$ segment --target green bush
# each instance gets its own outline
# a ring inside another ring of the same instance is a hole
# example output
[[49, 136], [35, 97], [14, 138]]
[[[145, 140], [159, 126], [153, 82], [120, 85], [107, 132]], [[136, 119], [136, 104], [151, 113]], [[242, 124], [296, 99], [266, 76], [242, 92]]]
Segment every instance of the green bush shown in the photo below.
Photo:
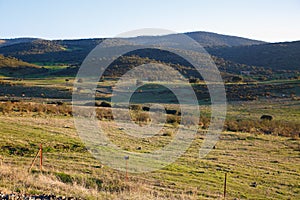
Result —
[[72, 183], [73, 181], [72, 177], [68, 174], [61, 172], [56, 172], [55, 175], [61, 182], [66, 183]]

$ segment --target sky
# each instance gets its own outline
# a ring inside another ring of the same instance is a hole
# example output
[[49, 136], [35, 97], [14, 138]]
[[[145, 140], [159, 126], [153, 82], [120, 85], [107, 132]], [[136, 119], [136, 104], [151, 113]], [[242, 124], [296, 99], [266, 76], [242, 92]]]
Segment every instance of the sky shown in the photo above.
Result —
[[0, 38], [34, 37], [48, 39], [61, 39], [90, 38], [113, 37], [121, 33], [137, 29], [148, 28], [157, 28], [166, 29], [177, 32], [206, 31], [229, 35], [238, 36], [270, 42], [279, 42], [300, 40], [300, 0], [0, 0]]

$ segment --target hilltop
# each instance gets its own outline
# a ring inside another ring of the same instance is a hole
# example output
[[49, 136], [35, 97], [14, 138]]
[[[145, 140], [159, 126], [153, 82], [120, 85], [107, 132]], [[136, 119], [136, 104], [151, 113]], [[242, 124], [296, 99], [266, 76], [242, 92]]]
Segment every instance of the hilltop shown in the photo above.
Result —
[[33, 41], [38, 40], [38, 38], [15, 38], [13, 39], [0, 39], [0, 47], [7, 46], [20, 43], [32, 42]]
[[256, 40], [254, 40], [246, 38], [234, 36], [231, 36], [220, 34], [215, 33], [200, 31], [196, 32], [192, 32], [184, 33], [189, 36], [205, 47], [222, 46], [229, 46], [227, 47], [236, 46], [244, 46], [255, 45], [264, 44], [267, 42]]

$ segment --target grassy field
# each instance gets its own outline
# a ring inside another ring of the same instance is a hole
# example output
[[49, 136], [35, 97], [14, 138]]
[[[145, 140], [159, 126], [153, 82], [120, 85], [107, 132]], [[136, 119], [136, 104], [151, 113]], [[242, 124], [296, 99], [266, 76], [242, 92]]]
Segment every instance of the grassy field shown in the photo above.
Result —
[[[77, 134], [72, 117], [52, 114], [24, 112], [13, 112], [0, 115], [0, 154], [1, 158], [0, 183], [0, 191], [9, 192], [16, 192], [36, 194], [45, 193], [53, 193], [59, 195], [74, 196], [92, 199], [222, 199], [224, 176], [228, 172], [227, 187], [227, 199], [300, 199], [300, 142], [299, 138], [284, 137], [271, 135], [223, 131], [215, 148], [203, 159], [198, 159], [199, 149], [205, 137], [205, 130], [199, 131], [194, 141], [185, 154], [180, 157], [173, 163], [162, 169], [150, 173], [136, 174], [130, 174], [127, 181], [124, 173], [105, 167], [88, 152]], [[228, 118], [257, 119], [262, 114], [272, 114], [276, 120], [284, 120], [299, 123], [299, 101], [281, 102], [266, 102], [243, 102], [236, 104], [229, 104], [228, 109]], [[105, 120], [100, 122], [109, 132], [109, 137], [119, 145], [128, 150], [135, 151], [140, 146], [143, 153], [162, 146], [172, 138], [173, 134], [168, 135], [156, 135], [139, 143], [123, 135], [117, 127], [112, 126], [112, 122]], [[41, 142], [44, 148], [44, 161], [43, 172], [39, 173], [38, 161], [30, 172], [27, 172], [32, 160], [38, 149]], [[209, 112], [208, 108], [204, 106], [202, 110]], [[167, 127], [172, 131], [172, 127]]]
[[[205, 158], [199, 159], [199, 150], [205, 138], [206, 129], [209, 124], [210, 110], [210, 102], [203, 92], [204, 84], [193, 84], [195, 90], [206, 97], [200, 101], [200, 109], [204, 127], [199, 129], [195, 139], [188, 150], [173, 163], [157, 171], [139, 174], [130, 174], [127, 181], [125, 173], [110, 168], [94, 158], [87, 150], [77, 133], [69, 104], [72, 92], [74, 77], [62, 77], [42, 77], [20, 79], [3, 77], [1, 81], [0, 94], [1, 98], [7, 100], [19, 97], [21, 102], [0, 102], [0, 192], [11, 192], [35, 194], [51, 194], [80, 197], [87, 199], [223, 199], [224, 175], [228, 174], [227, 187], [227, 199], [300, 199], [300, 141], [299, 137], [300, 123], [300, 105], [298, 95], [299, 81], [264, 82], [252, 85], [241, 83], [229, 83], [225, 85], [230, 93], [229, 99], [244, 99], [257, 95], [259, 100], [251, 101], [229, 101], [226, 122], [218, 142], [213, 150]], [[113, 142], [123, 149], [134, 152], [146, 153], [161, 148], [170, 142], [174, 136], [178, 123], [175, 119], [180, 116], [169, 115], [171, 122], [165, 125], [161, 132], [149, 138], [136, 139], [124, 133], [109, 120], [105, 115], [109, 115], [108, 108], [98, 107], [96, 111], [105, 116], [98, 122]], [[131, 101], [136, 102], [145, 102], [149, 99], [166, 104], [169, 109], [178, 109], [178, 102], [172, 102], [175, 98], [160, 87], [148, 84], [134, 95]], [[43, 172], [39, 171], [38, 161], [31, 170], [28, 170], [32, 160], [39, 149], [39, 144], [43, 144], [44, 159]], [[116, 83], [116, 79], [108, 79], [99, 83], [99, 90], [110, 93]], [[98, 93], [96, 97], [98, 101], [110, 100], [110, 95]], [[274, 119], [270, 122], [260, 120], [261, 115], [271, 115]], [[59, 101], [67, 102], [60, 106], [55, 104], [47, 105]], [[66, 66], [46, 67], [57, 70]], [[247, 92], [238, 94], [245, 87]], [[265, 97], [266, 88], [271, 92]], [[256, 94], [250, 93], [257, 88]], [[295, 96], [288, 96], [293, 92]], [[284, 92], [287, 96], [281, 97]], [[159, 94], [155, 99], [155, 94]]]

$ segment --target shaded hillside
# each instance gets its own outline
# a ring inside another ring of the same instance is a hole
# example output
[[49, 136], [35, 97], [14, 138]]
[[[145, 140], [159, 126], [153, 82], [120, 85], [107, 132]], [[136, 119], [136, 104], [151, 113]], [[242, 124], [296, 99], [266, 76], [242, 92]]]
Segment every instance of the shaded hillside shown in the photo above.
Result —
[[[129, 70], [137, 66], [147, 63], [154, 62], [168, 65], [179, 71], [184, 76], [189, 79], [195, 79], [202, 80], [201, 76], [198, 72], [189, 62], [177, 55], [169, 52], [156, 49], [145, 49], [141, 50], [130, 52], [115, 60], [107, 69], [104, 75], [110, 77], [119, 77], [126, 73]], [[17, 77], [29, 75], [52, 76], [74, 76], [77, 74], [80, 64], [87, 55], [86, 48], [81, 48], [83, 49], [56, 51], [58, 52], [50, 52], [42, 54], [26, 55], [19, 55], [26, 58], [27, 57], [36, 62], [38, 61], [45, 64], [49, 63], [52, 64], [66, 64], [70, 67], [56, 70], [40, 69], [33, 70], [28, 68], [27, 72], [24, 67], [22, 71], [14, 70], [12, 74], [12, 68], [7, 68], [4, 74], [1, 68], [0, 73], [8, 76], [15, 76]], [[234, 77], [240, 75], [241, 71], [251, 70], [251, 75], [263, 75], [269, 77], [271, 77], [270, 73], [273, 73], [269, 70], [265, 70], [261, 67], [256, 67], [239, 64], [216, 57], [212, 57], [216, 65], [222, 73], [224, 80], [229, 81]], [[252, 81], [251, 80], [250, 76], [244, 80]]]
[[[150, 59], [158, 61], [162, 63], [169, 64], [174, 68], [178, 70], [185, 76], [188, 78], [194, 77], [196, 78], [200, 78], [198, 73], [191, 64], [181, 57], [177, 55], [170, 52], [165, 51], [156, 49], [144, 49], [142, 50], [138, 50], [129, 53], [125, 55], [131, 57], [133, 55], [145, 59]], [[241, 64], [226, 60], [220, 57], [212, 56], [211, 58], [220, 71], [227, 74], [230, 77], [241, 74], [241, 71], [251, 71], [251, 76], [263, 76], [272, 77], [272, 70], [267, 70], [262, 67], [250, 66], [245, 64]], [[122, 66], [122, 64], [118, 62], [117, 66]], [[199, 56], [198, 54], [196, 55], [189, 55], [192, 56]], [[126, 62], [123, 58], [123, 63], [127, 63]], [[126, 66], [130, 66], [131, 62]], [[115, 64], [116, 62], [112, 63]]]
[[48, 71], [48, 70], [39, 66], [25, 62], [15, 58], [11, 57], [4, 57], [4, 56], [0, 54], [0, 73], [1, 75], [17, 77], [22, 76], [36, 74], [44, 73]]
[[[116, 59], [105, 71], [104, 76], [117, 78], [123, 75], [133, 68], [143, 64], [150, 63], [157, 63], [170, 66], [174, 69], [182, 74], [185, 78], [196, 81], [196, 82], [202, 80], [201, 74], [188, 62], [180, 57], [165, 51], [149, 49], [134, 51]], [[252, 71], [251, 75], [255, 76], [259, 76], [272, 77], [272, 71], [263, 69], [262, 67], [254, 67], [227, 61], [221, 58], [213, 57], [212, 58], [220, 71], [224, 81], [229, 82], [240, 76], [241, 71], [248, 70]], [[51, 73], [54, 76], [76, 76], [80, 66], [71, 66], [62, 70]], [[244, 77], [243, 80], [249, 82], [254, 80], [250, 77]], [[162, 74], [156, 74], [156, 77], [165, 76], [162, 71]], [[151, 56], [149, 59], [149, 54], [150, 50]]]
[[230, 60], [234, 62], [246, 64], [246, 65], [259, 66], [266, 68], [270, 68], [274, 70], [300, 70], [300, 41], [294, 41], [296, 42], [275, 43], [271, 44], [267, 44], [248, 46], [231, 47], [219, 48], [208, 48], [207, 50], [212, 54], [216, 56], [221, 57], [227, 60]]
[[44, 65], [59, 64], [80, 64], [83, 60], [93, 48], [103, 40], [101, 39], [83, 39], [81, 40], [52, 40], [54, 41], [46, 40], [36, 40], [31, 42], [14, 44], [14, 45], [0, 47], [0, 53], [6, 56], [12, 56], [23, 60], [27, 62], [34, 63], [40, 63]]
[[25, 62], [22, 61], [18, 59], [11, 57], [6, 57], [0, 54], [0, 68], [7, 67], [25, 67], [40, 68], [39, 66]]

